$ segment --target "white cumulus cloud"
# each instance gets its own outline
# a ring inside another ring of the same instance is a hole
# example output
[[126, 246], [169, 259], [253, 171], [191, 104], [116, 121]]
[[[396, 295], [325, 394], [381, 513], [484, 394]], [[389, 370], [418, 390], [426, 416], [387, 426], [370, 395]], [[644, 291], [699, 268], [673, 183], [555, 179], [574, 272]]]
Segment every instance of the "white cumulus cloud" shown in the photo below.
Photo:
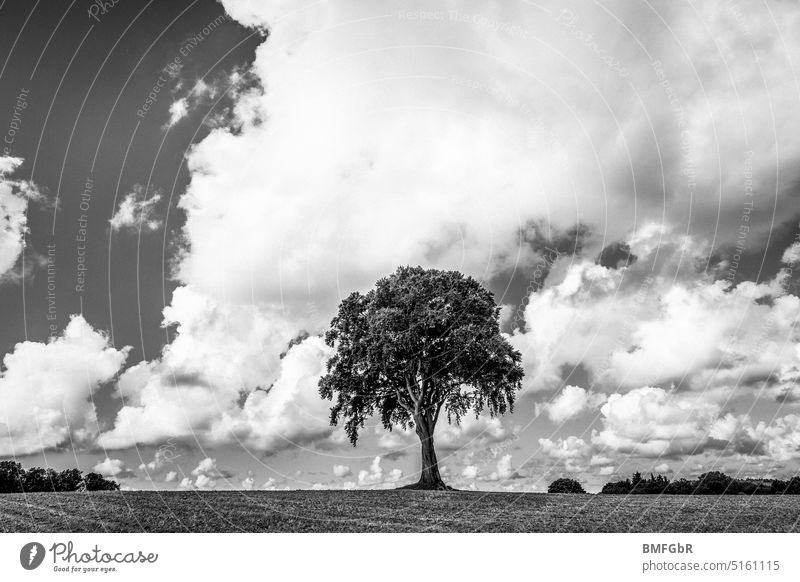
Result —
[[0, 375], [0, 455], [22, 455], [68, 443], [75, 445], [89, 445], [98, 431], [96, 412], [91, 397], [101, 384], [112, 381], [124, 364], [129, 348], [114, 349], [106, 335], [92, 328], [82, 316], [74, 315], [61, 336], [47, 343], [27, 341], [19, 343], [3, 359], [4, 370]]

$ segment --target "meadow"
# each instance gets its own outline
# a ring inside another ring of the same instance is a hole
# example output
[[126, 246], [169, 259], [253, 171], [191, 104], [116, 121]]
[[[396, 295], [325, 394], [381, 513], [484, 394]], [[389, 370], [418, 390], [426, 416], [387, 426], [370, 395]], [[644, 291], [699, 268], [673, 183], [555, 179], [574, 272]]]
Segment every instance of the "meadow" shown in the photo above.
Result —
[[235, 491], [129, 492], [119, 491], [60, 493], [8, 494], [0, 496], [0, 531], [7, 532], [799, 532], [800, 496], [700, 496], [616, 495], [393, 491]]

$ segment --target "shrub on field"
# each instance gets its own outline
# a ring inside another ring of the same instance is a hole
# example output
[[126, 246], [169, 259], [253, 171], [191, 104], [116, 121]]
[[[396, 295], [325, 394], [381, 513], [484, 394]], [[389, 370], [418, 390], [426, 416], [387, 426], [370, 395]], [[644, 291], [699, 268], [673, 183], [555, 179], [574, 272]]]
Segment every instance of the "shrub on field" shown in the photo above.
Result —
[[83, 480], [83, 476], [81, 471], [77, 469], [66, 469], [57, 474], [57, 490], [63, 492], [78, 491], [81, 487]]
[[112, 480], [107, 479], [97, 473], [87, 473], [83, 481], [85, 491], [104, 491], [119, 490], [119, 484]]
[[631, 480], [627, 479], [623, 481], [614, 482], [610, 482], [604, 485], [600, 493], [607, 494], [626, 494], [631, 493], [632, 485]]
[[567, 478], [559, 478], [551, 483], [548, 488], [548, 493], [575, 493], [577, 494], [586, 493], [585, 491], [579, 482], [573, 479]]
[[634, 485], [632, 481], [631, 493], [636, 494], [660, 494], [665, 492], [670, 482], [665, 476], [661, 475], [655, 476], [651, 473], [650, 477], [646, 479], [639, 478]]
[[22, 491], [22, 480], [24, 471], [20, 463], [14, 461], [6, 460], [0, 462], [0, 493], [13, 493]]
[[719, 471], [711, 471], [700, 475], [698, 479], [697, 484], [693, 493], [699, 495], [709, 495], [731, 494], [735, 492], [730, 488], [733, 479]]
[[800, 494], [800, 477], [793, 477], [788, 481], [773, 479], [752, 478], [736, 479], [718, 471], [713, 471], [702, 474], [695, 480], [688, 480], [684, 478], [671, 482], [665, 476], [655, 476], [651, 474], [649, 478], [643, 478], [637, 471], [630, 480], [611, 482], [604, 485], [601, 492], [605, 494], [659, 494], [682, 495], [758, 495], [781, 494]]
[[649, 478], [643, 478], [639, 472], [635, 472], [631, 479], [622, 481], [608, 483], [602, 488], [601, 493], [608, 494], [658, 494], [665, 493], [670, 484], [669, 480], [665, 477], [661, 475], [655, 477], [652, 473]]
[[23, 473], [22, 485], [24, 492], [51, 492], [58, 491], [56, 487], [58, 474], [51, 468], [45, 469], [39, 467], [35, 467], [28, 470]]
[[787, 481], [784, 481], [776, 479], [771, 482], [770, 492], [774, 494], [783, 494], [796, 495], [800, 494], [800, 477], [796, 476]]
[[690, 495], [693, 493], [696, 486], [696, 482], [682, 478], [680, 479], [669, 483], [665, 491], [666, 494], [685, 495]]
[[7, 460], [0, 462], [0, 493], [13, 493], [58, 492], [118, 490], [119, 486], [115, 481], [107, 479], [96, 473], [90, 473], [84, 477], [80, 469], [68, 469], [58, 472], [50, 468], [35, 467], [25, 470], [18, 462]]

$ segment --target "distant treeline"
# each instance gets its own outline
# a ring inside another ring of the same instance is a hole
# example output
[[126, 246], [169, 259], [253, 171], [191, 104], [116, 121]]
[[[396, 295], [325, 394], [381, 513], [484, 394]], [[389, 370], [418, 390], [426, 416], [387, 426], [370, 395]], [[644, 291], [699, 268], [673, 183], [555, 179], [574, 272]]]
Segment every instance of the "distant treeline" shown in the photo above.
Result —
[[743, 479], [733, 478], [721, 472], [714, 471], [702, 474], [695, 480], [680, 479], [672, 481], [661, 475], [655, 477], [651, 474], [649, 478], [643, 478], [639, 472], [634, 473], [631, 479], [608, 483], [602, 488], [601, 493], [606, 494], [667, 494], [690, 495], [753, 495], [800, 494], [800, 477], [795, 476], [786, 481], [778, 479]]
[[0, 462], [0, 493], [66, 492], [79, 491], [97, 491], [118, 490], [119, 486], [117, 482], [105, 478], [100, 474], [91, 472], [85, 475], [78, 469], [68, 469], [58, 472], [50, 468], [46, 469], [35, 467], [26, 470], [18, 462], [7, 460]]

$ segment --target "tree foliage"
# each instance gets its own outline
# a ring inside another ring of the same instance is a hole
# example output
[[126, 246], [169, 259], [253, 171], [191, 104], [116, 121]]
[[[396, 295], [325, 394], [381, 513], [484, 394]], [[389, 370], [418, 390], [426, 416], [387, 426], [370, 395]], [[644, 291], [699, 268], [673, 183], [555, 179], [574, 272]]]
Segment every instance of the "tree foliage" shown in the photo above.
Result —
[[17, 461], [4, 460], [0, 462], [0, 493], [68, 492], [86, 490], [90, 491], [105, 490], [119, 490], [119, 484], [96, 473], [90, 473], [84, 477], [80, 469], [68, 469], [58, 472], [51, 468], [32, 467], [26, 471]]
[[[378, 281], [374, 289], [365, 294], [354, 292], [342, 301], [324, 341], [336, 351], [327, 363], [327, 373], [320, 381], [320, 396], [334, 401], [331, 411], [331, 424], [337, 424], [341, 419], [349, 439], [355, 445], [366, 420], [376, 414], [388, 431], [396, 426], [415, 429], [423, 444], [423, 474], [427, 465], [437, 465], [432, 446], [433, 430], [443, 410], [449, 421], [457, 423], [470, 411], [477, 416], [484, 410], [493, 416], [512, 410], [516, 392], [520, 388], [523, 372], [519, 364], [521, 356], [504, 338], [499, 329], [499, 309], [491, 293], [475, 280], [456, 271], [428, 270], [418, 267], [401, 267], [395, 273]], [[438, 471], [431, 479], [438, 479]]]
[[519, 365], [520, 356], [499, 333], [499, 311], [490, 292], [473, 279], [455, 271], [426, 270], [419, 267], [401, 267], [392, 275], [377, 282], [376, 288], [363, 295], [355, 291], [342, 302], [324, 340], [337, 351], [327, 362], [328, 373], [320, 380], [320, 393], [325, 398], [336, 400], [330, 412], [332, 425], [344, 418], [346, 432], [352, 443], [356, 444], [359, 430], [370, 416], [378, 413], [385, 428], [409, 427], [421, 412], [438, 418], [441, 409], [445, 409], [449, 421], [457, 422], [471, 410], [478, 414], [486, 409], [493, 416], [511, 410], [524, 373]]
[[558, 493], [581, 494], [586, 493], [581, 484], [577, 480], [569, 478], [559, 478], [552, 482], [548, 487], [548, 493]]
[[119, 490], [119, 484], [112, 480], [107, 479], [98, 473], [90, 472], [83, 478], [83, 489], [87, 491], [108, 491]]
[[780, 494], [800, 494], [800, 477], [795, 476], [787, 481], [769, 478], [758, 479], [746, 478], [733, 478], [719, 471], [711, 471], [700, 475], [697, 479], [691, 480], [683, 478], [671, 482], [664, 476], [651, 476], [647, 479], [642, 478], [638, 472], [634, 474], [634, 478], [605, 484], [602, 489], [601, 494], [647, 494], [690, 495], [757, 495]]

